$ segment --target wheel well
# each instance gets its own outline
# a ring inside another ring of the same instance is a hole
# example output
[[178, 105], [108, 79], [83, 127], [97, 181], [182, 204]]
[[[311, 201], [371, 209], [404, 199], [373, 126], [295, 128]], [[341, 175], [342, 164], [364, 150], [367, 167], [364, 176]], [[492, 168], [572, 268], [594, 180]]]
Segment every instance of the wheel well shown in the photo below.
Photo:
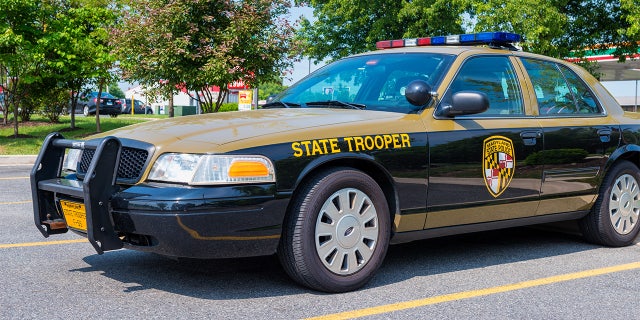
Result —
[[[359, 159], [337, 159], [323, 164], [306, 173], [304, 177], [298, 183], [292, 195], [292, 199], [296, 197], [301, 187], [318, 174], [330, 168], [341, 167], [357, 169], [372, 177], [380, 187], [385, 195], [389, 209], [391, 222], [393, 223], [395, 216], [399, 209], [396, 191], [393, 184], [392, 179], [383, 168], [371, 162]], [[287, 208], [288, 213], [290, 208]]]
[[622, 155], [617, 159], [614, 161], [616, 162], [620, 160], [627, 160], [631, 162], [637, 166], [640, 167], [640, 152], [636, 151], [631, 151], [633, 152], [628, 152]]

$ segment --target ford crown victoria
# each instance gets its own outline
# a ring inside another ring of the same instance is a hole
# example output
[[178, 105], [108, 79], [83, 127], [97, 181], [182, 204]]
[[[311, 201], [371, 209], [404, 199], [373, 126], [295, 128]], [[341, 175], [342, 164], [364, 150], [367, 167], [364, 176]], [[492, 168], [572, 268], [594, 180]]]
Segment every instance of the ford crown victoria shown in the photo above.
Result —
[[69, 140], [55, 132], [47, 137], [31, 174], [35, 224], [45, 237], [70, 230], [86, 236], [98, 253], [123, 248], [151, 252], [173, 257], [222, 258], [277, 254], [286, 272], [298, 283], [317, 290], [335, 292], [354, 290], [369, 282], [382, 263], [389, 244], [462, 233], [567, 220], [577, 220], [587, 241], [607, 246], [625, 246], [632, 243], [639, 232], [640, 194], [640, 116], [624, 112], [603, 86], [584, 70], [568, 62], [515, 50], [512, 43], [520, 41], [519, 35], [500, 32], [454, 36], [382, 41], [377, 44], [381, 50], [352, 56], [328, 65], [295, 84], [259, 110], [181, 117], [126, 127], [83, 141]]

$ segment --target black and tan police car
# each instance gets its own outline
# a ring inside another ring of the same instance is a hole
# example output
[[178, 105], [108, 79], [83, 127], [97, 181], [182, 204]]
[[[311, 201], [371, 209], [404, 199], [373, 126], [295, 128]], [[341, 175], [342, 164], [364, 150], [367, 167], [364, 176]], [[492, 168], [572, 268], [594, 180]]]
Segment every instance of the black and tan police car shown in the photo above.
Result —
[[98, 253], [123, 247], [175, 257], [220, 258], [278, 254], [285, 271], [298, 283], [325, 292], [342, 292], [362, 287], [381, 265], [389, 244], [461, 233], [566, 220], [578, 220], [586, 240], [608, 246], [630, 245], [639, 233], [640, 193], [640, 116], [624, 112], [603, 86], [583, 69], [564, 61], [519, 51], [511, 45], [521, 39], [517, 34], [496, 32], [378, 42], [379, 50], [342, 59], [314, 72], [279, 95], [261, 110], [179, 117], [126, 127], [86, 141], [68, 140], [56, 132], [47, 137], [31, 174], [35, 223], [45, 236], [72, 230], [86, 236]]

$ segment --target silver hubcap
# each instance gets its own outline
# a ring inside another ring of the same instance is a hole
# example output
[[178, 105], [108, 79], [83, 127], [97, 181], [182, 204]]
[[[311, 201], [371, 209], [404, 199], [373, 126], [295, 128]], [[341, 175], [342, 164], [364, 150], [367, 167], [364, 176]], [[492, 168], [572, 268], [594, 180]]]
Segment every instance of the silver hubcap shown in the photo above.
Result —
[[624, 174], [617, 179], [613, 185], [609, 201], [609, 209], [610, 219], [613, 226], [618, 234], [629, 234], [637, 223], [640, 212], [640, 191], [638, 185], [638, 183], [634, 177], [628, 174]]
[[329, 197], [323, 205], [317, 219], [315, 230], [316, 251], [323, 264], [332, 272], [341, 275], [349, 275], [356, 272], [366, 265], [372, 256], [379, 237], [379, 229], [376, 209], [368, 196], [358, 189], [349, 188], [338, 191]]

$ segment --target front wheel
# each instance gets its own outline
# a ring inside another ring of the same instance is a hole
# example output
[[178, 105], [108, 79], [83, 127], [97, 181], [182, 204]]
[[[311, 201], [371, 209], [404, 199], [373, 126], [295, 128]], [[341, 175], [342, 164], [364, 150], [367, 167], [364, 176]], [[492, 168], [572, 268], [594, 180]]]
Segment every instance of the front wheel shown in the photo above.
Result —
[[369, 281], [382, 263], [388, 247], [390, 235], [390, 213], [384, 193], [375, 181], [363, 172], [347, 168], [336, 168], [314, 177], [298, 192], [293, 201], [285, 223], [278, 253], [282, 265], [291, 278], [301, 284], [316, 290], [328, 292], [344, 292], [358, 289]]
[[86, 104], [83, 108], [83, 115], [86, 117], [90, 116], [89, 108]]
[[580, 220], [580, 228], [585, 238], [591, 242], [603, 245], [616, 247], [630, 245], [636, 238], [640, 230], [640, 225], [637, 221], [640, 217], [640, 171], [638, 167], [629, 161], [622, 161], [613, 165], [605, 177], [596, 202], [589, 215]]

